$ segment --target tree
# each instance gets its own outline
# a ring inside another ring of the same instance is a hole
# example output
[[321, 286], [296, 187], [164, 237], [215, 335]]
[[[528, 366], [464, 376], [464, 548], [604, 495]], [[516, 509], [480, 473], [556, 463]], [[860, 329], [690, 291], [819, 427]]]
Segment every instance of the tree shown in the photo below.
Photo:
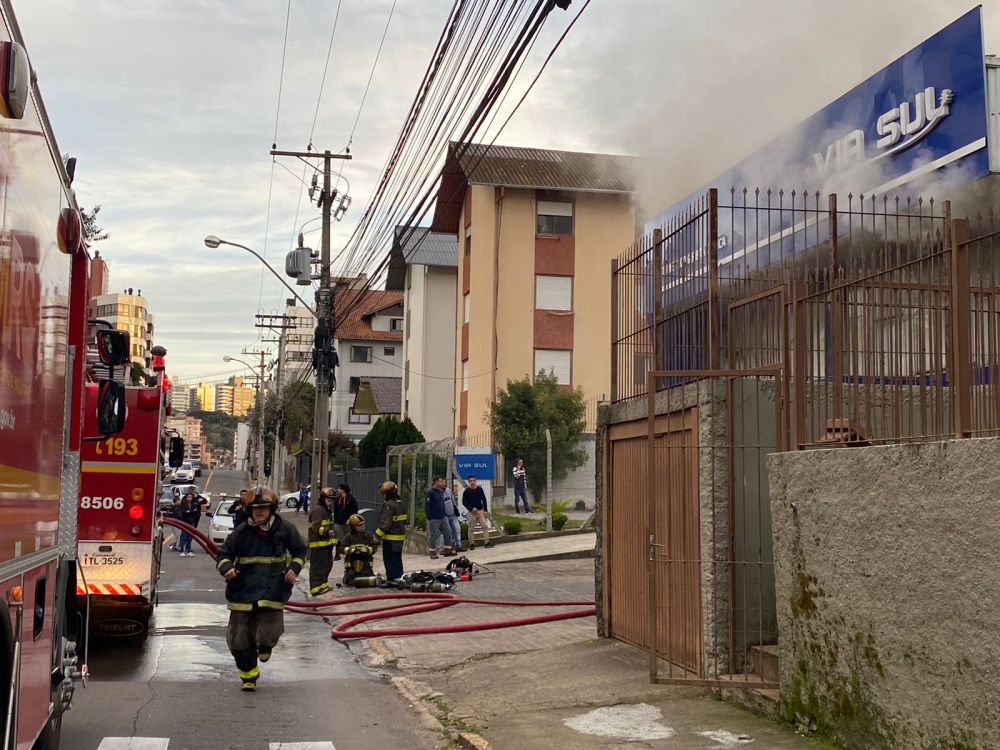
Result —
[[137, 386], [146, 385], [146, 381], [145, 372], [142, 364], [137, 362], [132, 362], [130, 372], [130, 384], [133, 386]]
[[209, 450], [220, 449], [232, 451], [234, 443], [234, 435], [239, 419], [220, 411], [193, 411], [188, 413], [188, 416], [200, 419], [202, 423], [202, 429], [206, 439], [206, 444]]
[[328, 438], [328, 445], [329, 463], [331, 467], [339, 467], [347, 469], [355, 468], [359, 465], [358, 452], [358, 447], [353, 440], [340, 431], [330, 431]]
[[86, 242], [90, 244], [108, 239], [111, 234], [98, 225], [98, 215], [101, 209], [101, 205], [97, 205], [88, 211], [88, 210], [81, 207], [80, 211], [82, 222], [83, 235]]
[[376, 422], [369, 433], [359, 442], [358, 449], [361, 466], [365, 468], [386, 466], [386, 449], [390, 446], [425, 442], [424, 437], [408, 417], [401, 421], [396, 416], [382, 416]]
[[488, 409], [486, 417], [492, 428], [495, 446], [509, 463], [521, 457], [535, 478], [531, 485], [533, 491], [540, 494], [543, 489], [546, 464], [546, 427], [552, 432], [552, 474], [554, 480], [563, 479], [571, 470], [585, 463], [587, 453], [579, 446], [580, 438], [585, 428], [585, 404], [582, 390], [560, 388], [554, 375], [539, 372], [533, 383], [527, 377], [516, 381], [508, 381], [505, 389], [498, 391], [496, 400]]

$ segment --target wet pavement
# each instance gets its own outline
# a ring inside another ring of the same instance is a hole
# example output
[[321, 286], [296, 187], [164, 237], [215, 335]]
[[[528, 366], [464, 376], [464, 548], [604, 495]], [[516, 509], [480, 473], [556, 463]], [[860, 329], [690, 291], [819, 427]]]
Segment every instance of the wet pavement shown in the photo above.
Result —
[[[332, 742], [336, 750], [380, 746], [421, 750], [446, 746], [444, 739], [422, 728], [395, 691], [380, 674], [360, 666], [350, 651], [330, 638], [330, 625], [322, 619], [286, 613], [286, 631], [270, 662], [264, 665], [257, 694], [242, 693], [224, 637], [228, 618], [221, 581], [210, 558], [196, 547], [195, 557], [181, 558], [165, 551], [159, 603], [149, 639], [141, 646], [93, 644], [89, 660], [92, 677], [87, 689], [79, 689], [72, 709], [64, 718], [62, 750], [94, 750], [116, 746], [111, 738], [168, 738], [170, 749], [231, 748], [266, 750], [274, 743]], [[234, 472], [216, 472], [211, 479], [211, 494], [239, 491], [241, 476]], [[130, 747], [163, 746], [136, 739]], [[300, 584], [294, 598], [306, 598]]]

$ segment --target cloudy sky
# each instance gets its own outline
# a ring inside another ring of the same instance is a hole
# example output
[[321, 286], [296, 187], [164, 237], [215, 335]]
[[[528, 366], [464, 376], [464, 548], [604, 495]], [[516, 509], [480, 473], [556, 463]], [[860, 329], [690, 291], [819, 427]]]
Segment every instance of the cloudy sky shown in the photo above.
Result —
[[[13, 0], [61, 149], [79, 159], [76, 188], [82, 206], [102, 205], [101, 222], [112, 238], [96, 246], [111, 265], [111, 289], [141, 288], [156, 318], [157, 342], [169, 349], [169, 371], [189, 381], [219, 381], [238, 371], [221, 360], [257, 343], [253, 314], [276, 311], [286, 294], [249, 254], [233, 249], [206, 250], [202, 239], [210, 233], [256, 248], [278, 266], [302, 223], [318, 214], [300, 195], [301, 165], [287, 159], [273, 171], [268, 153], [274, 134], [287, 0]], [[974, 6], [967, 0], [844, 0], [835, 4], [813, 0], [712, 0], [593, 0], [523, 107], [497, 142], [505, 144], [647, 155], [654, 175], [641, 199], [643, 206], [665, 208]], [[276, 142], [280, 148], [303, 149], [320, 103], [312, 140], [317, 148], [342, 149], [346, 144], [393, 0], [342, 0], [323, 97], [318, 97], [338, 0], [292, 0]], [[397, 0], [383, 51], [353, 141], [354, 160], [344, 167], [355, 203], [333, 234], [334, 252], [345, 244], [384, 163], [451, 7], [451, 0]], [[557, 11], [524, 71], [529, 78], [571, 16]], [[1000, 2], [985, 10], [987, 52], [1000, 52]]]

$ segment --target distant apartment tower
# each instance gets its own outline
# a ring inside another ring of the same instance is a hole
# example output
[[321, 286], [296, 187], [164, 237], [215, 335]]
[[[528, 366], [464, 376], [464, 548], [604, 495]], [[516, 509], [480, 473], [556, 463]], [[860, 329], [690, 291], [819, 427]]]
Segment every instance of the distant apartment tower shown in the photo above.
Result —
[[199, 411], [214, 411], [216, 406], [215, 401], [215, 386], [203, 383], [199, 383], [195, 389], [195, 400]]
[[426, 226], [412, 230], [397, 226], [392, 247], [386, 287], [403, 293], [404, 325], [401, 409], [403, 417], [409, 417], [428, 441], [452, 437], [454, 424], [453, 406], [455, 397], [455, 338], [450, 332], [456, 330], [456, 309], [458, 252], [456, 234], [431, 232]]
[[171, 403], [172, 413], [178, 415], [182, 415], [191, 410], [192, 400], [192, 389], [178, 381], [171, 382]]
[[203, 456], [207, 457], [205, 450], [205, 437], [203, 431], [202, 421], [196, 417], [186, 416], [182, 417], [172, 417], [167, 420], [167, 427], [176, 431], [183, 437], [185, 445], [185, 460], [205, 460]]
[[151, 349], [153, 344], [154, 318], [148, 310], [148, 302], [141, 294], [141, 290], [135, 291], [129, 288], [120, 293], [103, 294], [90, 298], [90, 317], [107, 321], [116, 329], [128, 332], [130, 337], [130, 353], [132, 362], [137, 363], [148, 369], [151, 365]]
[[539, 371], [553, 372], [562, 386], [581, 387], [588, 401], [610, 392], [610, 261], [635, 239], [635, 219], [631, 201], [633, 157], [452, 143], [444, 167], [431, 230], [457, 235], [458, 292], [456, 296], [455, 393], [454, 427], [456, 436], [488, 435], [485, 413], [507, 381], [536, 376]]
[[227, 384], [215, 386], [215, 410], [234, 416], [241, 417], [246, 415], [254, 404], [256, 396], [256, 389], [245, 385], [243, 376], [235, 376], [230, 378]]

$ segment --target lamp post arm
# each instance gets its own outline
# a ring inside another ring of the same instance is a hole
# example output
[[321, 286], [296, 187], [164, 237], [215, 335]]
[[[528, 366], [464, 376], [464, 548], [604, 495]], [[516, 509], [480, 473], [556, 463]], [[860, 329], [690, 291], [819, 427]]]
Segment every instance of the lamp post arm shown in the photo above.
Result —
[[305, 300], [287, 283], [261, 255], [249, 247], [229, 241], [221, 240], [220, 244], [229, 245], [243, 249], [255, 256], [302, 304], [309, 313], [315, 318], [317, 317], [315, 312]]

